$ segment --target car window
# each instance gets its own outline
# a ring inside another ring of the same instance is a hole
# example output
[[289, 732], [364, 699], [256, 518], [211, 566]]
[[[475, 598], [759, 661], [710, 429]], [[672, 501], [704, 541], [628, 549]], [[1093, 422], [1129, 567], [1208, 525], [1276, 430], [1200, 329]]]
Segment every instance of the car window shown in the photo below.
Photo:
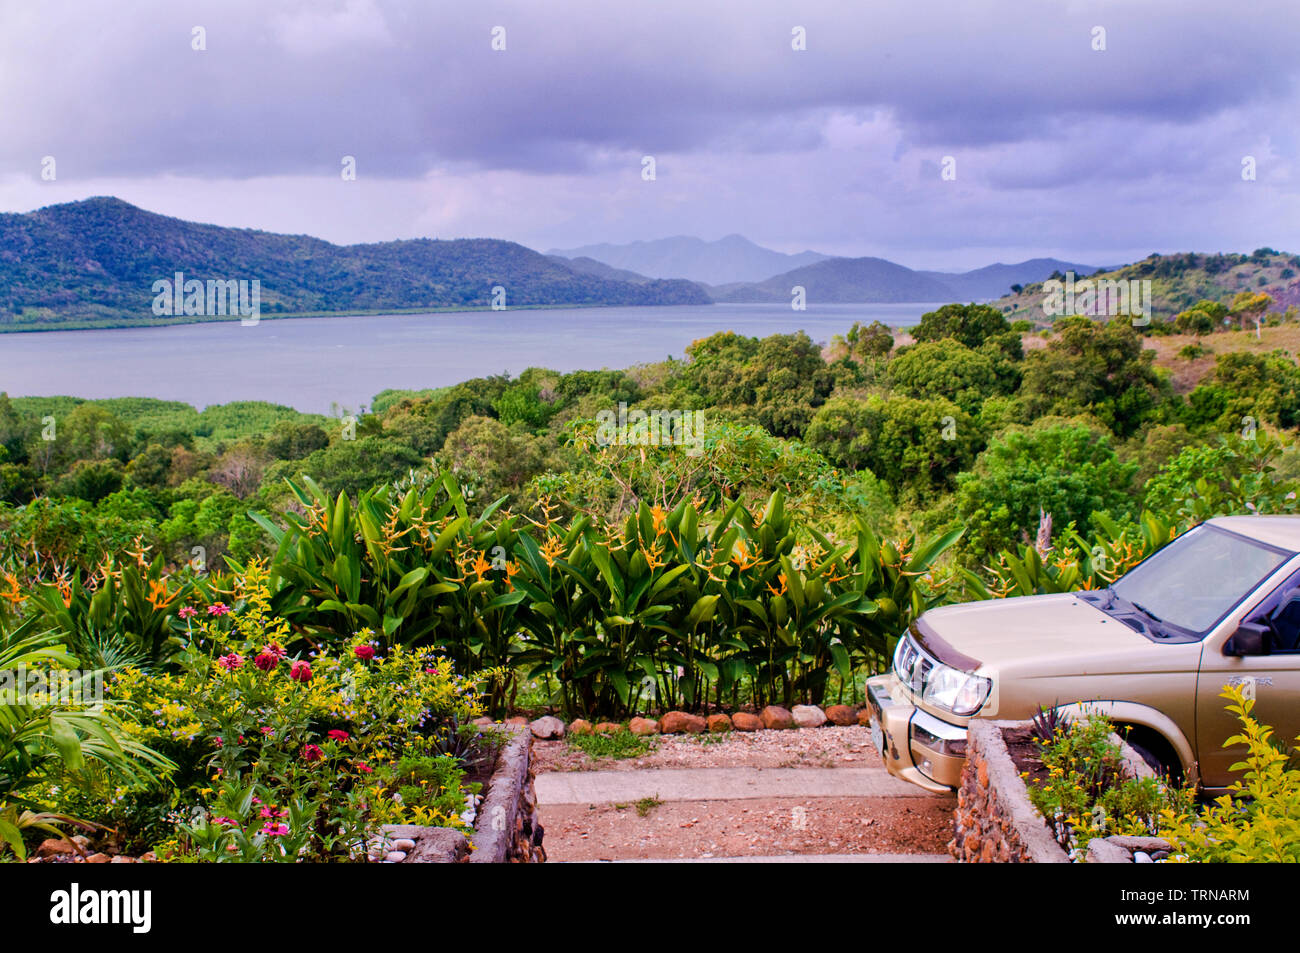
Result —
[[1251, 615], [1251, 621], [1268, 624], [1273, 632], [1272, 653], [1300, 653], [1300, 572], [1296, 572], [1282, 583], [1265, 599]]
[[1207, 632], [1293, 554], [1206, 524], [1202, 524], [1173, 541], [1120, 578], [1112, 587], [1115, 594], [1164, 622], [1197, 633]]

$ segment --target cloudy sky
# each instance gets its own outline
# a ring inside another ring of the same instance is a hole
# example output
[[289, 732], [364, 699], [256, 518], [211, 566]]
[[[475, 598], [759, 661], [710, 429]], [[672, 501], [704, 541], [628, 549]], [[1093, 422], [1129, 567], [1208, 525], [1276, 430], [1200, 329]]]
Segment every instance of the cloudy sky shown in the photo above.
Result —
[[[711, 239], [735, 232], [780, 250], [885, 256], [913, 267], [958, 269], [1046, 254], [1105, 265], [1170, 251], [1248, 251], [1265, 244], [1300, 253], [1299, 5], [1293, 0], [1251, 0], [1243, 5], [1193, 0], [840, 0], [546, 0], [219, 0], [211, 3], [0, 0], [0, 211], [21, 211], [104, 193], [186, 219], [315, 235], [341, 243], [421, 236], [509, 238], [539, 249], [689, 234]], [[341, 177], [344, 155], [356, 157], [356, 181]], [[643, 156], [654, 156], [656, 178], [642, 179]], [[55, 181], [41, 179], [46, 156], [55, 158]], [[1255, 179], [1242, 179], [1247, 156], [1254, 158]], [[504, 28], [504, 50], [492, 49], [497, 27]], [[801, 26], [807, 49], [792, 49]]]

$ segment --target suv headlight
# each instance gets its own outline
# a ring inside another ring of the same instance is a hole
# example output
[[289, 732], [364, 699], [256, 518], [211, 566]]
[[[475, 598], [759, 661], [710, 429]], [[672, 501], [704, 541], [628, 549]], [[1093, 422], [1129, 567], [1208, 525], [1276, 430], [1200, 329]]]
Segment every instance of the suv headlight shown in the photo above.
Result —
[[973, 715], [989, 697], [992, 685], [991, 679], [965, 672], [942, 663], [930, 656], [907, 634], [899, 642], [894, 659], [894, 671], [897, 678], [926, 703], [960, 716]]

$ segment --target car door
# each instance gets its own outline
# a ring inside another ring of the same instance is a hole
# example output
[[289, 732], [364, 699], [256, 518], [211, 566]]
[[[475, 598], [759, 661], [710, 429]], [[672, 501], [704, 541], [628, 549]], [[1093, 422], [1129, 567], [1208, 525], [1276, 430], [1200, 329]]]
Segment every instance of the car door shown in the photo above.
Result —
[[1233, 631], [1222, 632], [1204, 644], [1197, 686], [1197, 752], [1202, 784], [1208, 788], [1223, 788], [1241, 777], [1229, 769], [1245, 755], [1245, 745], [1223, 748], [1224, 740], [1239, 732], [1239, 720], [1226, 710], [1227, 700], [1219, 696], [1226, 684], [1241, 685], [1247, 696], [1255, 699], [1253, 718], [1273, 728], [1275, 739], [1294, 747], [1300, 731], [1300, 572], [1296, 572], [1245, 616], [1245, 621], [1269, 624], [1273, 641], [1270, 654], [1239, 657], [1223, 655], [1223, 648]]

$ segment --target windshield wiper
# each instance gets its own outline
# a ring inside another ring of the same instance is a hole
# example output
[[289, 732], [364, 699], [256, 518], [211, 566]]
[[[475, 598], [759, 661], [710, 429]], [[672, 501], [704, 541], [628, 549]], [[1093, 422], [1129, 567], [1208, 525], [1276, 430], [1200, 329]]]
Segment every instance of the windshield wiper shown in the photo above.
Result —
[[1140, 603], [1129, 601], [1133, 606], [1146, 615], [1156, 623], [1163, 623], [1163, 620]]

